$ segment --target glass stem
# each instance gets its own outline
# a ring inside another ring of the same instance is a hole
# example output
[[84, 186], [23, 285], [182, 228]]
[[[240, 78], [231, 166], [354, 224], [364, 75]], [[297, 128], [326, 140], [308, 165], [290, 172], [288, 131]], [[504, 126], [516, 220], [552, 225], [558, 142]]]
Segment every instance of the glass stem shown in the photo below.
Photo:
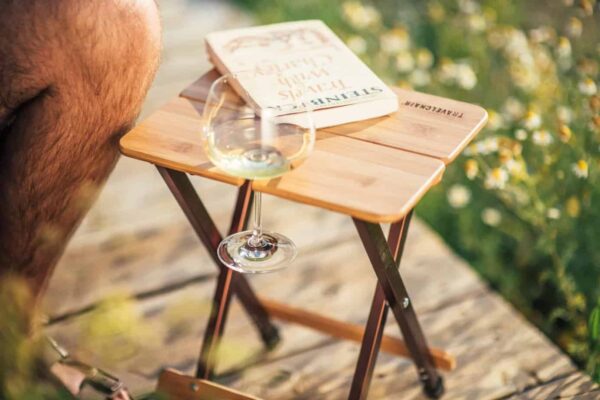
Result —
[[261, 245], [262, 241], [262, 193], [258, 192], [253, 192], [254, 200], [254, 219], [252, 235], [249, 239], [249, 244], [254, 247], [258, 247]]

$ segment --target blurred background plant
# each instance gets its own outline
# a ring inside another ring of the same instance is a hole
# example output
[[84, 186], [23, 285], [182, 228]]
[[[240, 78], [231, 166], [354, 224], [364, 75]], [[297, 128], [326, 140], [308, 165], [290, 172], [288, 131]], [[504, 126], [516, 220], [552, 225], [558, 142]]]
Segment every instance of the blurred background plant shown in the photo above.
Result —
[[418, 208], [418, 213], [497, 290], [508, 299], [600, 382], [600, 250], [597, 241], [600, 237], [600, 97], [598, 92], [600, 51], [599, 4], [594, 0], [535, 1], [502, 0], [354, 1], [236, 0], [253, 12], [260, 23], [313, 18], [322, 19], [340, 35], [351, 49], [390, 84], [480, 104], [489, 110], [489, 122], [485, 130], [448, 170], [443, 183], [430, 193]]
[[72, 398], [66, 391], [62, 391], [49, 384], [47, 379], [39, 379], [48, 371], [40, 371], [39, 367], [43, 349], [40, 334], [40, 325], [41, 319], [32, 306], [32, 300], [29, 289], [23, 280], [12, 276], [4, 276], [0, 281], [0, 350], [0, 399], [13, 400], [59, 400]]

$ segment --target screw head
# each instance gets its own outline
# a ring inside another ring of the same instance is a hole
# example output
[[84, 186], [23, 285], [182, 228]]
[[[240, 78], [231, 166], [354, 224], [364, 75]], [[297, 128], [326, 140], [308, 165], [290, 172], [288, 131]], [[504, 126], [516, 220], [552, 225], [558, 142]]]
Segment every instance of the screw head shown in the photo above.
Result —
[[410, 303], [410, 301], [408, 297], [405, 297], [402, 302], [402, 305], [404, 309], [408, 308], [408, 307]]

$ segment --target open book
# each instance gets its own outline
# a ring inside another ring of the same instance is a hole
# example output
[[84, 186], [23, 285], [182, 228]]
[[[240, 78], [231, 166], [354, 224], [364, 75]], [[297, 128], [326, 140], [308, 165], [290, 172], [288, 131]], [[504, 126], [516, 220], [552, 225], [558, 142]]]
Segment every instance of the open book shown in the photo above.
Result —
[[279, 114], [287, 114], [293, 119], [294, 110], [299, 110], [299, 104], [313, 109], [313, 118], [317, 128], [342, 124], [377, 117], [395, 112], [398, 107], [397, 97], [321, 20], [308, 20], [215, 32], [206, 36], [206, 48], [211, 61], [220, 73], [234, 76], [232, 85], [238, 93], [260, 115], [261, 110], [270, 109]]

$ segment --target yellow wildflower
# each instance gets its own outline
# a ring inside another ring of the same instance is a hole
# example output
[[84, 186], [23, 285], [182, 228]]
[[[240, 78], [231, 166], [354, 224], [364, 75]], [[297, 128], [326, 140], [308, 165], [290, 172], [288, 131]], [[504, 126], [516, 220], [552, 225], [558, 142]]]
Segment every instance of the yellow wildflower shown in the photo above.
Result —
[[567, 200], [565, 207], [567, 213], [570, 217], [574, 218], [578, 217], [581, 211], [581, 206], [579, 201], [574, 195]]
[[445, 15], [445, 10], [443, 6], [439, 2], [435, 1], [431, 2], [429, 2], [427, 8], [427, 13], [430, 19], [434, 22], [440, 22], [444, 19]]
[[577, 38], [582, 35], [583, 26], [582, 22], [578, 19], [574, 17], [571, 17], [568, 22], [565, 29], [568, 35], [573, 38]]
[[562, 142], [566, 143], [570, 140], [572, 136], [572, 132], [569, 126], [562, 124], [564, 125], [560, 125], [558, 132], [559, 133], [559, 137]]
[[511, 149], [505, 148], [501, 148], [499, 152], [499, 159], [502, 164], [506, 164], [507, 162], [513, 158], [512, 151], [509, 150]]
[[591, 97], [589, 103], [590, 108], [594, 111], [600, 111], [600, 96], [596, 95], [595, 95]]
[[518, 156], [522, 154], [522, 147], [521, 143], [514, 141], [509, 144], [509, 147], [511, 151], [512, 151], [513, 155]]
[[466, 175], [468, 179], [472, 180], [478, 175], [479, 169], [477, 161], [473, 159], [468, 159], [465, 163], [464, 167]]
[[591, 1], [589, 0], [580, 0], [579, 6], [583, 11], [586, 16], [594, 15], [593, 14], [593, 5]]

